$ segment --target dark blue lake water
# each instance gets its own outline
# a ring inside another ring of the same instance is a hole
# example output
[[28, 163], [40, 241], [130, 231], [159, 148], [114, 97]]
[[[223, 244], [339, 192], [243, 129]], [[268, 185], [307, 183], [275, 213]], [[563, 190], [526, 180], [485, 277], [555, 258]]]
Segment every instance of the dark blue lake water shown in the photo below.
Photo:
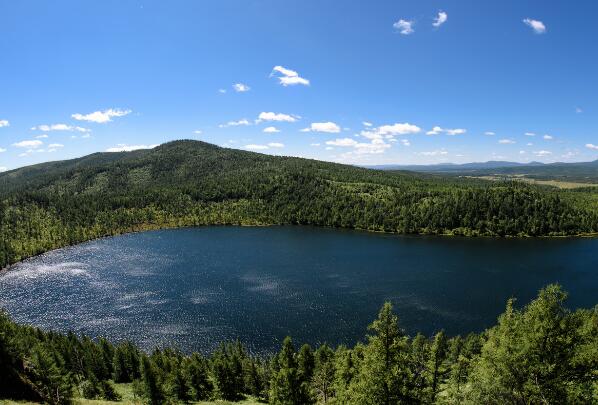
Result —
[[420, 331], [428, 335], [442, 328], [450, 334], [480, 331], [493, 324], [509, 297], [517, 297], [520, 304], [528, 302], [543, 285], [559, 282], [571, 293], [569, 307], [590, 307], [598, 303], [598, 239], [511, 239], [412, 237], [306, 227], [207, 227], [146, 232], [99, 240], [51, 252], [19, 264], [0, 276], [0, 304], [17, 321], [59, 331], [72, 330], [94, 336], [102, 335], [115, 340], [130, 339], [148, 350], [157, 345], [177, 346], [185, 351], [211, 351], [219, 342], [240, 338], [255, 354], [275, 350], [284, 336], [292, 335], [297, 343], [352, 344], [364, 337], [367, 328], [385, 299], [393, 302], [402, 326], [409, 335]]

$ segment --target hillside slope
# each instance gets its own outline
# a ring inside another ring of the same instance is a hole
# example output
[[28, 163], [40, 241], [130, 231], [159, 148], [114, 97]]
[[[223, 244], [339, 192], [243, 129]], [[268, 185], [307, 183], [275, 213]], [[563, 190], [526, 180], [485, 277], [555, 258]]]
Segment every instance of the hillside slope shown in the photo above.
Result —
[[476, 180], [458, 179], [403, 172], [388, 172], [298, 158], [278, 157], [224, 148], [198, 141], [174, 141], [149, 150], [118, 153], [98, 153], [74, 160], [46, 163], [14, 170], [0, 175], [0, 267], [48, 250], [94, 238], [132, 231], [170, 227], [215, 224], [307, 224], [406, 233], [484, 235], [569, 235], [598, 232], [598, 215], [581, 196], [517, 183], [493, 183]]

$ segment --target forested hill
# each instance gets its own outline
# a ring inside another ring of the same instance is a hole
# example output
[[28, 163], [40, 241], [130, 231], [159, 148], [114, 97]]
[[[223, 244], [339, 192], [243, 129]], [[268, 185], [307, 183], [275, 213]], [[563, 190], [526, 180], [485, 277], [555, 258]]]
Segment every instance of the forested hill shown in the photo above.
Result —
[[568, 192], [517, 183], [495, 183], [478, 180], [453, 179], [405, 172], [388, 172], [298, 158], [272, 156], [224, 148], [198, 141], [177, 141], [164, 144], [153, 149], [119, 153], [97, 153], [78, 159], [40, 164], [0, 174], [0, 267], [51, 249], [99, 237], [131, 231], [169, 227], [217, 224], [308, 224], [407, 233], [514, 236], [567, 235], [598, 232], [597, 193], [590, 191]]

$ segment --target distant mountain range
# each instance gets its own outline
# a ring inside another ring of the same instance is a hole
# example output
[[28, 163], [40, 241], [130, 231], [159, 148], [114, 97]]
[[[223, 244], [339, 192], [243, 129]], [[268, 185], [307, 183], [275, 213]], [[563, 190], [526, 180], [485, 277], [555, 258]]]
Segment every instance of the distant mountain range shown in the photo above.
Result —
[[598, 182], [598, 160], [590, 162], [565, 163], [561, 162], [547, 164], [539, 162], [522, 163], [503, 161], [496, 161], [480, 162], [460, 164], [448, 163], [429, 165], [390, 165], [370, 166], [370, 168], [393, 171], [397, 170], [454, 175], [471, 176], [523, 176], [538, 179], [545, 179], [575, 181], [584, 182]]

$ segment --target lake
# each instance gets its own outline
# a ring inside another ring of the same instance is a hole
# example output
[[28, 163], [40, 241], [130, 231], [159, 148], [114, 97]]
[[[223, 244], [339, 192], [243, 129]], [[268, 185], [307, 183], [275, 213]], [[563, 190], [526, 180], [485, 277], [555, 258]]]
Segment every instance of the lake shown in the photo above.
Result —
[[279, 227], [205, 227], [143, 232], [98, 240], [50, 252], [18, 264], [0, 276], [0, 303], [16, 321], [60, 331], [73, 331], [115, 340], [130, 339], [147, 350], [157, 346], [175, 346], [187, 352], [193, 350], [209, 352], [221, 341], [240, 339], [254, 353], [267, 353], [277, 349], [284, 335], [292, 335], [296, 343], [352, 344], [364, 337], [367, 327], [385, 300], [393, 301], [402, 329], [412, 335], [419, 331], [428, 335], [442, 329], [451, 335], [483, 330], [494, 324], [508, 297], [517, 297], [519, 305], [526, 303], [547, 283], [560, 282], [571, 294], [568, 304], [571, 308], [594, 306], [598, 301], [598, 238], [511, 239], [403, 236], [324, 228], [284, 226]]

